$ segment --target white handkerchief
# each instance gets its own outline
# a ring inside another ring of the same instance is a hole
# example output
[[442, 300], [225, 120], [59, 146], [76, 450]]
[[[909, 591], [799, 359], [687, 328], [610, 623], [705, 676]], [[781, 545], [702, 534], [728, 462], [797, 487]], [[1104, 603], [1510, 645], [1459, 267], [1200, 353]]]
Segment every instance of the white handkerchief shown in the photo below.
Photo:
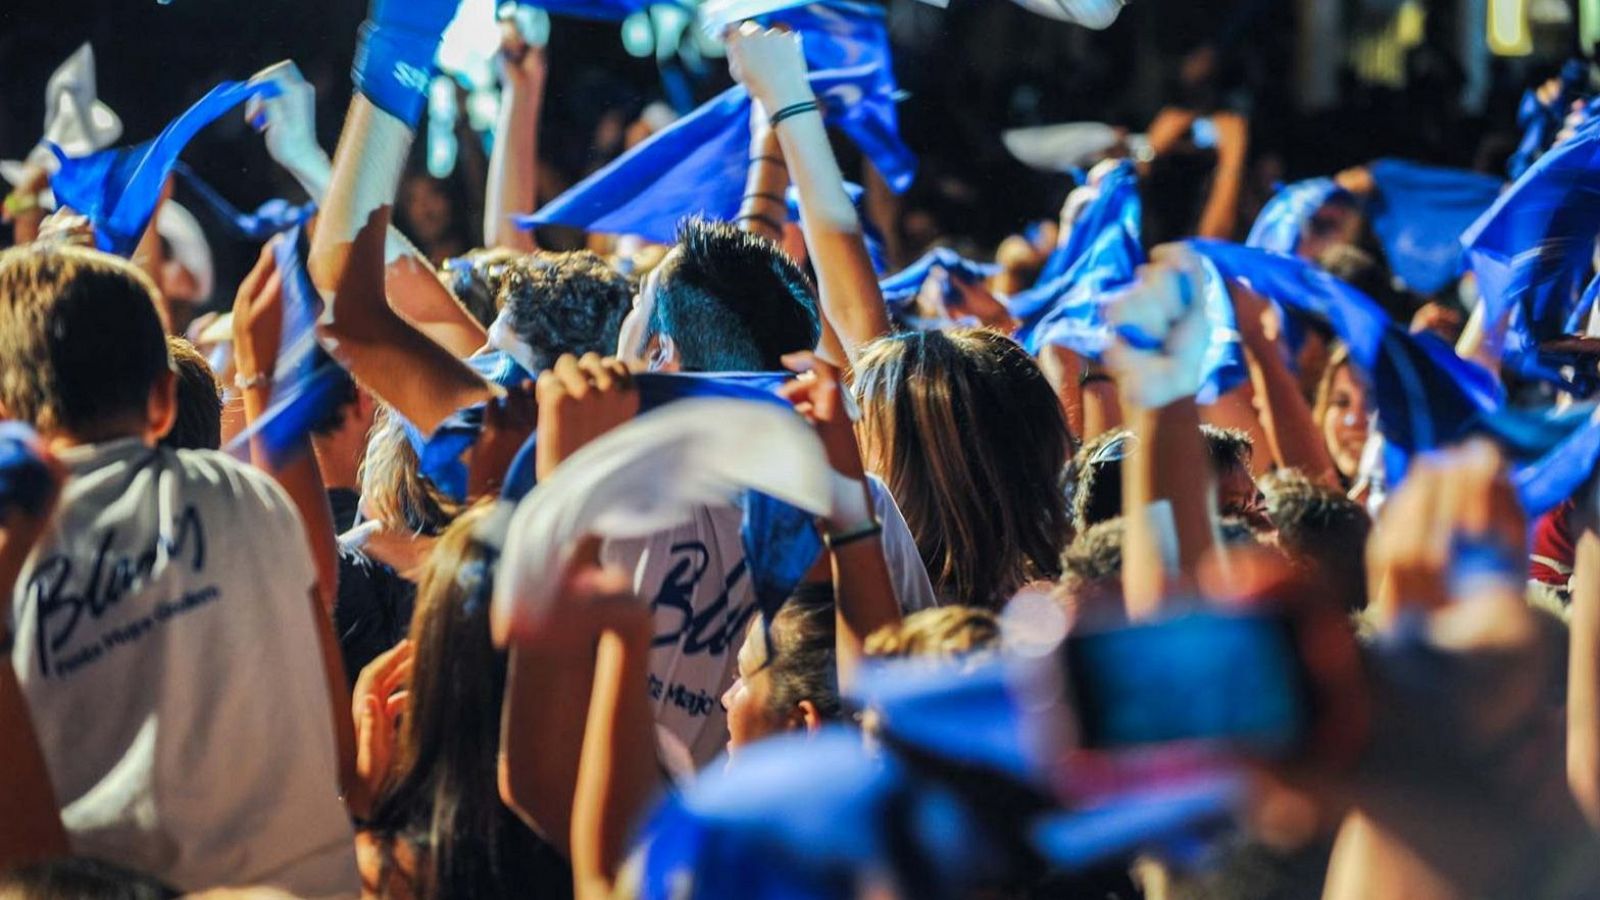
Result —
[[802, 417], [774, 405], [729, 399], [687, 399], [662, 407], [609, 432], [573, 454], [519, 503], [511, 519], [495, 578], [490, 620], [497, 646], [532, 629], [556, 601], [560, 576], [575, 540], [589, 533], [608, 538], [637, 538], [656, 533], [687, 521], [697, 507], [728, 502], [748, 488], [759, 491], [818, 516], [830, 512], [832, 472], [820, 439]]
[[749, 19], [787, 8], [804, 5], [809, 0], [707, 0], [699, 9], [701, 27], [710, 38], [719, 39], [728, 27]]
[[1034, 12], [1051, 18], [1074, 23], [1096, 30], [1102, 30], [1110, 26], [1117, 18], [1127, 0], [1013, 0], [1018, 4]]
[[53, 172], [59, 164], [48, 146], [53, 143], [70, 157], [82, 156], [111, 146], [122, 134], [122, 124], [117, 115], [97, 97], [94, 55], [90, 44], [85, 43], [54, 72], [46, 86], [46, 112], [43, 136], [24, 161], [0, 161], [0, 176], [13, 185], [19, 183], [25, 165], [36, 165]]
[[1020, 161], [1033, 168], [1044, 171], [1063, 172], [1088, 166], [1103, 157], [1126, 139], [1117, 129], [1108, 124], [1096, 122], [1074, 122], [1061, 124], [1007, 130], [1002, 133], [1002, 140], [1009, 152]]

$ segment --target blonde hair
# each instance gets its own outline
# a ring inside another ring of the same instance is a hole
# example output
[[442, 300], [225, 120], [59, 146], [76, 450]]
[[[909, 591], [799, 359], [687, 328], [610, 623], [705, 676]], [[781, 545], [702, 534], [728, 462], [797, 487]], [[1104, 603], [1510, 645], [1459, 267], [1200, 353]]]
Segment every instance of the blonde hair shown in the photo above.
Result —
[[443, 531], [461, 512], [462, 506], [443, 494], [420, 473], [420, 460], [407, 435], [403, 419], [386, 405], [378, 408], [360, 471], [364, 507], [370, 517], [392, 531], [436, 535]]
[[899, 623], [881, 628], [869, 636], [864, 643], [864, 652], [868, 657], [882, 659], [920, 658], [941, 661], [968, 660], [997, 652], [1000, 646], [1001, 631], [998, 618], [994, 612], [984, 608], [958, 605], [921, 610], [908, 616]]

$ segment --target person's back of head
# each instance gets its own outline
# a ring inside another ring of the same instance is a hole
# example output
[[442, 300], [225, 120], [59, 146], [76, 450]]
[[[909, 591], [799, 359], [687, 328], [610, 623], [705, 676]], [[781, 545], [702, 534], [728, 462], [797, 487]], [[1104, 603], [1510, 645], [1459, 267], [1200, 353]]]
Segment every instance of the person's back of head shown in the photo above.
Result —
[[40, 430], [86, 444], [123, 437], [155, 438], [167, 432], [174, 411], [174, 379], [154, 287], [147, 276], [130, 263], [110, 255], [78, 247], [29, 245], [0, 251], [0, 414], [30, 423]]
[[1104, 622], [1120, 620], [1123, 612], [1122, 569], [1122, 554], [1125, 529], [1122, 518], [1118, 517], [1099, 522], [1079, 533], [1063, 554], [1061, 587], [1075, 621]]
[[490, 509], [482, 504], [463, 513], [437, 540], [421, 572], [409, 637], [412, 653], [406, 714], [399, 727], [394, 773], [376, 799], [369, 824], [385, 862], [384, 896], [400, 883], [409, 885], [414, 896], [467, 897], [508, 897], [530, 892], [538, 896], [557, 875], [570, 879], [550, 849], [502, 803], [497, 782], [501, 707], [507, 675], [507, 656], [492, 645], [488, 623], [489, 553], [475, 536]]
[[1125, 429], [1114, 429], [1095, 436], [1084, 443], [1076, 455], [1073, 468], [1075, 482], [1072, 493], [1072, 512], [1075, 531], [1080, 535], [1094, 526], [1122, 515], [1122, 490], [1121, 467], [1123, 460], [1136, 451], [1138, 442], [1132, 432]]
[[885, 479], [907, 522], [936, 589], [949, 601], [991, 607], [1003, 604], [1025, 581], [1057, 578], [1060, 553], [1071, 530], [1063, 484], [1071, 443], [1058, 400], [1035, 361], [1011, 339], [987, 329], [905, 333], [882, 339], [866, 348], [857, 362], [855, 390], [863, 412], [858, 432], [867, 467]]
[[1297, 471], [1283, 470], [1264, 478], [1262, 482], [1267, 514], [1276, 530], [1276, 544], [1296, 564], [1308, 569], [1334, 591], [1349, 611], [1365, 609], [1367, 599], [1364, 554], [1372, 523], [1363, 506], [1341, 492], [1313, 482]]
[[524, 256], [516, 251], [502, 248], [475, 249], [461, 256], [445, 260], [438, 273], [439, 278], [473, 318], [486, 328], [494, 321], [504, 302], [504, 285], [513, 264]]
[[626, 277], [591, 251], [563, 253], [537, 252], [505, 262], [499, 282], [499, 297], [503, 304], [500, 316], [514, 339], [527, 349], [527, 360], [518, 360], [535, 372], [551, 367], [559, 356], [569, 353], [579, 356], [592, 352], [610, 356], [616, 349], [622, 323], [632, 304], [632, 288]]
[[632, 348], [670, 358], [681, 370], [707, 372], [782, 370], [782, 355], [816, 348], [821, 332], [821, 318], [813, 291], [803, 272], [775, 243], [726, 223], [689, 219], [680, 226], [678, 243], [652, 275], [641, 305], [649, 307], [640, 342], [658, 349]]
[[972, 606], [953, 605], [922, 610], [913, 613], [894, 625], [886, 626], [868, 636], [863, 647], [865, 656], [877, 659], [907, 659], [916, 658], [944, 662], [957, 661], [968, 662], [987, 657], [999, 651], [1001, 646], [1001, 631], [998, 616], [991, 610]]
[[0, 871], [0, 900], [170, 900], [179, 896], [179, 892], [150, 876], [96, 859], [81, 857], [65, 857], [43, 862], [19, 866]]
[[420, 471], [420, 459], [407, 434], [404, 420], [389, 407], [380, 407], [377, 411], [360, 469], [363, 514], [392, 532], [437, 535], [460, 513], [460, 506], [435, 487]]
[[161, 445], [179, 449], [219, 449], [221, 442], [221, 415], [223, 404], [221, 387], [206, 358], [186, 339], [169, 335], [167, 344], [177, 376], [177, 408], [176, 419], [171, 429], [160, 441]]

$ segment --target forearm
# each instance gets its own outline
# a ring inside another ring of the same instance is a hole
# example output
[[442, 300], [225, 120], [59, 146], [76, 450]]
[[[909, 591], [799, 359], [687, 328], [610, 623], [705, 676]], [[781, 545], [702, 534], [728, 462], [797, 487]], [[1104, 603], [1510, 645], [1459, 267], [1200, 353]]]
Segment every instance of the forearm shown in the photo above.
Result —
[[583, 736], [583, 750], [573, 802], [571, 846], [577, 898], [612, 898], [618, 872], [626, 857], [630, 841], [662, 785], [655, 754], [654, 722], [646, 689], [651, 634], [646, 620], [602, 633], [597, 647], [594, 684]]
[[411, 245], [396, 232], [390, 236], [391, 259], [386, 268], [385, 286], [391, 308], [424, 335], [457, 358], [469, 357], [487, 344], [487, 330], [442, 283], [431, 265], [420, 253], [413, 250], [396, 256], [393, 251], [397, 238], [407, 249]]
[[1102, 380], [1091, 382], [1081, 387], [1083, 429], [1082, 440], [1087, 441], [1097, 436], [1122, 426], [1124, 419], [1120, 396], [1114, 383]]
[[867, 637], [881, 628], [898, 623], [902, 618], [880, 536], [856, 541], [831, 552], [836, 606], [836, 661], [838, 683], [842, 691], [852, 683], [862, 657], [862, 648]]
[[502, 712], [499, 784], [501, 799], [558, 851], [570, 856], [570, 837], [573, 829], [574, 797], [584, 745], [584, 729], [594, 683], [595, 657], [591, 647], [578, 654], [555, 654], [540, 648], [514, 647], [510, 652], [506, 690]]
[[328, 351], [374, 394], [391, 405], [426, 434], [458, 409], [486, 400], [495, 394], [492, 387], [452, 354], [398, 316], [390, 307], [385, 292], [385, 233], [393, 200], [412, 137], [409, 128], [359, 95], [352, 103], [335, 162], [332, 180], [313, 240], [308, 267], [314, 282], [328, 300], [318, 334]]
[[1567, 705], [1567, 768], [1569, 788], [1592, 828], [1600, 829], [1600, 533], [1586, 527], [1577, 542], [1572, 588]]
[[1137, 450], [1123, 461], [1124, 534], [1123, 581], [1129, 618], [1146, 618], [1161, 613], [1169, 591], [1168, 560], [1162, 552], [1162, 537], [1152, 519], [1151, 505], [1163, 500], [1170, 510], [1178, 575], [1187, 577], [1216, 542], [1213, 489], [1197, 407], [1192, 399], [1182, 399], [1158, 409], [1133, 409], [1128, 421], [1138, 441]]
[[[70, 846], [60, 818], [50, 775], [31, 720], [31, 715], [7, 653], [0, 661], [0, 746], [0, 809], [6, 812], [0, 816], [0, 872], [17, 865], [69, 855]], [[10, 597], [29, 549], [13, 537], [0, 538], [0, 596]], [[9, 647], [11, 638], [4, 617], [0, 617], [0, 647]]]
[[1275, 344], [1264, 339], [1249, 341], [1246, 346], [1251, 377], [1261, 410], [1261, 419], [1275, 460], [1280, 466], [1299, 469], [1314, 480], [1331, 485], [1337, 485], [1337, 472], [1325, 442], [1317, 432], [1312, 413]]
[[[271, 475], [286, 492], [299, 513], [317, 572], [319, 597], [324, 615], [331, 618], [337, 593], [338, 563], [337, 536], [325, 488], [308, 438], [302, 438], [300, 447], [292, 452], [292, 461], [281, 467], [273, 467], [256, 439], [252, 440], [251, 453], [254, 464]], [[270, 385], [258, 385], [242, 391], [246, 422], [253, 425], [264, 415], [270, 402], [271, 390]]]
[[1242, 191], [1245, 169], [1242, 150], [1237, 157], [1230, 156], [1219, 160], [1211, 190], [1196, 232], [1198, 237], [1231, 240], [1235, 237], [1240, 195]]
[[514, 76], [507, 79], [489, 165], [484, 226], [485, 244], [526, 253], [537, 249], [531, 233], [516, 227], [511, 220], [511, 215], [532, 213], [536, 207], [536, 185], [538, 122], [542, 104], [542, 87]]
[[1041, 369], [1056, 395], [1071, 433], [1081, 442], [1088, 438], [1084, 429], [1083, 388], [1081, 376], [1082, 362], [1079, 356], [1066, 348], [1053, 345], [1047, 345], [1039, 350], [1038, 359]]
[[822, 306], [852, 364], [863, 345], [891, 331], [889, 318], [862, 234], [861, 225], [843, 185], [843, 178], [830, 147], [821, 114], [807, 113], [785, 119], [776, 129], [800, 201], [803, 231], [817, 276]]
[[776, 242], [782, 242], [784, 224], [788, 218], [786, 195], [789, 184], [789, 177], [781, 144], [775, 131], [766, 124], [764, 114], [757, 112], [752, 120], [752, 133], [748, 174], [737, 220], [741, 228]]

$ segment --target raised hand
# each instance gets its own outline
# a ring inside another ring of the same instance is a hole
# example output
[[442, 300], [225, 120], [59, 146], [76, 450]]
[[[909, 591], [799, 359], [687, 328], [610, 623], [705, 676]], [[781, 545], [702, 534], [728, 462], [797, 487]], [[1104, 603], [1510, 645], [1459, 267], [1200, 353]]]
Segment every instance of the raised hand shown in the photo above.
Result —
[[233, 354], [240, 384], [255, 387], [269, 387], [276, 364], [282, 337], [283, 318], [282, 303], [282, 282], [274, 255], [275, 239], [263, 247], [256, 264], [238, 288], [233, 309]]
[[407, 638], [374, 659], [360, 672], [352, 693], [352, 713], [357, 735], [356, 773], [359, 781], [357, 792], [363, 795], [352, 799], [353, 808], [370, 810], [371, 803], [375, 800], [392, 770], [397, 742], [398, 720], [408, 707], [410, 678], [413, 666], [413, 647]]
[[726, 41], [730, 72], [770, 113], [775, 114], [794, 104], [815, 100], [809, 83], [799, 35], [785, 30], [765, 28], [752, 22], [746, 22], [729, 32]]
[[270, 82], [277, 85], [279, 93], [272, 97], [254, 96], [246, 105], [246, 120], [262, 134], [270, 156], [298, 179], [307, 190], [318, 197], [324, 192], [331, 170], [331, 162], [316, 138], [315, 91], [291, 60], [285, 60], [264, 69], [252, 76], [251, 83]]
[[474, 499], [498, 493], [508, 469], [522, 447], [534, 432], [538, 416], [533, 383], [526, 382], [519, 386], [508, 389], [505, 397], [488, 401], [482, 433], [470, 452], [468, 463], [468, 497]]
[[543, 480], [566, 458], [597, 437], [634, 417], [639, 410], [639, 399], [630, 371], [621, 361], [589, 353], [580, 359], [570, 354], [561, 356], [554, 366], [540, 375], [536, 386], [539, 440], [536, 459], [537, 476]]
[[1150, 410], [1196, 394], [1202, 381], [1204, 357], [1210, 334], [1202, 297], [1202, 283], [1198, 268], [1180, 254], [1173, 254], [1168, 261], [1142, 267], [1138, 281], [1110, 306], [1109, 315], [1117, 339], [1104, 356], [1126, 398]]

